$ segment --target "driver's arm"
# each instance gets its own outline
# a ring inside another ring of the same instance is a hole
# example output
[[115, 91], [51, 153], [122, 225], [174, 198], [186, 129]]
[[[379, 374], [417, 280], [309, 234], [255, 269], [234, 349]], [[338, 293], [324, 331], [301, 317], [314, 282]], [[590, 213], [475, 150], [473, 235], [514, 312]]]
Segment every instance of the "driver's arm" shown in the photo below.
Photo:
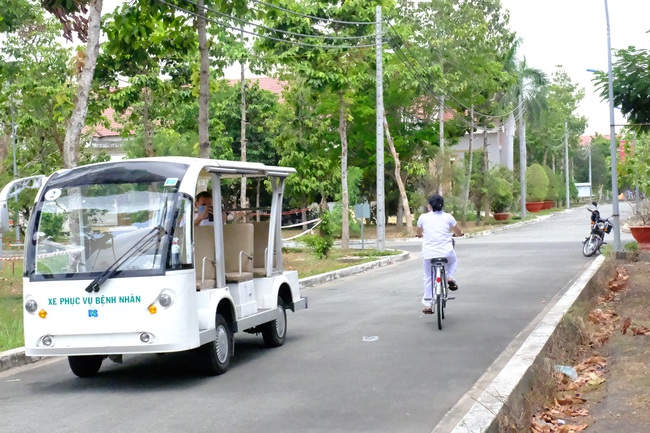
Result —
[[417, 226], [416, 231], [416, 236], [418, 237], [422, 237], [423, 235], [423, 231], [422, 227]]
[[455, 225], [452, 229], [453, 233], [458, 237], [462, 237], [464, 234], [458, 225]]

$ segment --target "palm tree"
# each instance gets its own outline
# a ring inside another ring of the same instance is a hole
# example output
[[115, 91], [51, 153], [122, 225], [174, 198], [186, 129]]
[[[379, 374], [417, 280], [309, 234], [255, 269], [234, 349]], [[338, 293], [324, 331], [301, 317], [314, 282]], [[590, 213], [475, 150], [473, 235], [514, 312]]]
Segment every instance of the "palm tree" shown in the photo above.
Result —
[[515, 76], [515, 83], [504, 96], [502, 103], [508, 107], [517, 107], [509, 114], [508, 123], [516, 121], [514, 115], [516, 111], [519, 124], [520, 170], [521, 197], [520, 201], [522, 221], [526, 216], [526, 190], [525, 173], [527, 164], [525, 130], [526, 132], [526, 120], [533, 121], [538, 120], [540, 115], [546, 109], [546, 97], [548, 81], [547, 75], [540, 69], [529, 67], [525, 58], [521, 61], [516, 59], [516, 53], [521, 41], [517, 40], [513, 45], [504, 65], [505, 70]]

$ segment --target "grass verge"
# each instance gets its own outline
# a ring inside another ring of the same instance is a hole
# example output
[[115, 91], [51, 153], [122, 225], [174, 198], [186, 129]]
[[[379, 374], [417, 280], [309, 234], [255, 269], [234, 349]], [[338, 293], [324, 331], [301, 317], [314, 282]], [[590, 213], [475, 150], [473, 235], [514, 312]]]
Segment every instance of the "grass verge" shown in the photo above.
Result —
[[2, 262], [2, 268], [0, 271], [0, 351], [3, 351], [22, 346], [23, 342], [22, 290], [22, 261], [14, 261], [12, 262]]

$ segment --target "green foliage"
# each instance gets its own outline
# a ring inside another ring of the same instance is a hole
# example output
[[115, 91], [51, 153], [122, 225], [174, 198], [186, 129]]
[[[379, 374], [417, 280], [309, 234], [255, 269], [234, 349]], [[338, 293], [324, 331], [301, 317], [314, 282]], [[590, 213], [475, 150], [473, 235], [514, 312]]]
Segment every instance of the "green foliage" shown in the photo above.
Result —
[[318, 235], [308, 235], [303, 238], [305, 243], [313, 248], [316, 255], [319, 259], [327, 258], [330, 251], [334, 243], [334, 233], [335, 227], [332, 220], [333, 216], [330, 212], [325, 211], [320, 214], [321, 222], [318, 227], [319, 233]]
[[535, 163], [528, 167], [526, 171], [526, 185], [527, 201], [531, 201], [533, 202], [545, 200], [548, 191], [549, 181], [544, 169], [540, 164]]
[[[630, 45], [627, 49], [616, 50], [615, 55], [616, 59], [612, 66], [613, 90], [613, 105], [620, 108], [621, 112], [626, 118], [633, 129], [639, 132], [650, 132], [650, 107], [647, 100], [648, 89], [650, 85], [650, 76], [648, 72], [648, 64], [650, 64], [650, 49], [639, 49]], [[609, 99], [609, 77], [606, 71], [600, 71], [595, 74], [594, 81], [601, 90], [601, 96], [604, 101]]]
[[636, 141], [633, 137], [628, 136], [625, 145], [625, 158], [620, 162], [618, 167], [621, 185], [625, 185], [632, 189], [638, 185], [640, 192], [647, 194], [650, 190], [650, 135], [643, 133], [636, 137]]
[[549, 181], [547, 194], [545, 198], [547, 200], [557, 201], [562, 197], [564, 188], [562, 178], [559, 174], [555, 173], [550, 167], [544, 165], [544, 169]]
[[492, 211], [498, 213], [508, 211], [514, 202], [513, 185], [513, 172], [503, 166], [495, 166], [490, 171], [486, 180], [487, 196], [491, 206]]
[[571, 201], [576, 203], [579, 197], [579, 194], [578, 190], [573, 181], [570, 181], [569, 188], [569, 196]]
[[[332, 229], [333, 236], [337, 238], [340, 238], [342, 234], [342, 208], [341, 204], [337, 202], [330, 213]], [[360, 236], [361, 228], [359, 222], [351, 216], [348, 220], [349, 232], [351, 236]]]

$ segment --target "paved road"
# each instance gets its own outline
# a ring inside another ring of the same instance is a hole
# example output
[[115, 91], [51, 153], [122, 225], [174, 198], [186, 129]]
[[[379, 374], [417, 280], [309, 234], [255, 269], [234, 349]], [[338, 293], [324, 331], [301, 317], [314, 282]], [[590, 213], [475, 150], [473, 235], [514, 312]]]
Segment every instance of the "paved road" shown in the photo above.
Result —
[[[442, 424], [452, 425], [468, 406], [472, 396], [497, 372], [515, 346], [529, 332], [534, 321], [592, 261], [581, 254], [581, 241], [588, 232], [588, 212], [576, 209], [535, 224], [483, 237], [458, 241], [460, 291], [450, 306], [443, 331], [436, 330], [435, 317], [421, 315], [421, 263], [418, 244], [398, 244], [414, 253], [409, 261], [305, 290], [310, 299], [310, 308], [288, 316], [289, 332], [284, 347], [266, 350], [260, 336], [239, 336], [231, 370], [221, 377], [203, 378], [191, 372], [195, 360], [186, 354], [126, 357], [124, 365], [105, 363], [98, 378], [82, 380], [72, 375], [66, 362], [52, 362], [0, 373], [0, 431], [5, 432], [67, 432], [92, 429], [94, 433], [129, 431], [186, 432], [431, 432], [451, 409]], [[603, 206], [602, 215], [610, 215], [607, 207]]]

